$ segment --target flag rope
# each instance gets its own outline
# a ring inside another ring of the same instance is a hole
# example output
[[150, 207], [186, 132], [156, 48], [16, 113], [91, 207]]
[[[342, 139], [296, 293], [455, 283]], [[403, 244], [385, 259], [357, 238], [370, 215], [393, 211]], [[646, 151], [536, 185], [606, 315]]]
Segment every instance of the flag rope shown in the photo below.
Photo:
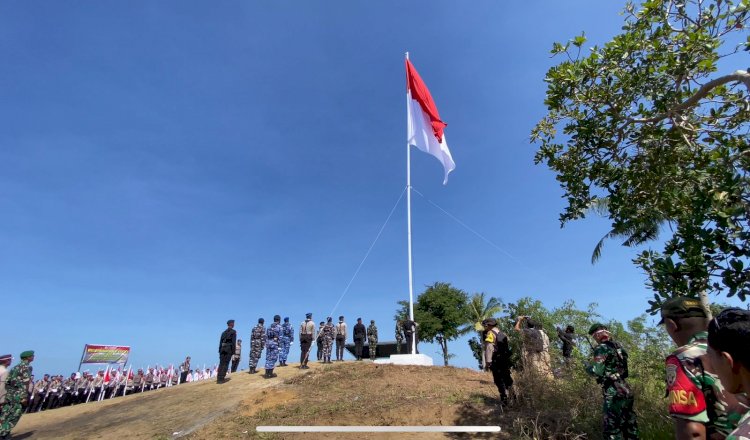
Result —
[[412, 186], [412, 190], [424, 199], [429, 203], [472, 233], [502, 253], [525, 269], [529, 269], [526, 265], [511, 254], [466, 224], [455, 216], [444, 209], [428, 198]]
[[357, 276], [362, 267], [375, 245], [379, 239], [384, 229], [391, 218], [395, 210], [399, 203], [402, 199], [407, 187], [404, 187], [400, 194], [398, 199], [394, 205], [385, 221], [381, 227], [374, 240], [365, 254], [363, 258], [349, 282], [333, 308], [329, 316], [332, 316], [342, 300], [347, 293], [350, 287]]

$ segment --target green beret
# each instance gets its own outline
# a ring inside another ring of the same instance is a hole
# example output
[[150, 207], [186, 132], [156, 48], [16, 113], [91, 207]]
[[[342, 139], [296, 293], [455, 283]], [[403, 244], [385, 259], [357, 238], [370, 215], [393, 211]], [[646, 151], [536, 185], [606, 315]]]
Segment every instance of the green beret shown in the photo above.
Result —
[[20, 356], [21, 359], [28, 358], [34, 356], [34, 351], [32, 350], [28, 350], [21, 353]]
[[602, 329], [607, 329], [606, 325], [597, 322], [591, 325], [588, 332], [589, 335], [593, 335], [597, 330]]

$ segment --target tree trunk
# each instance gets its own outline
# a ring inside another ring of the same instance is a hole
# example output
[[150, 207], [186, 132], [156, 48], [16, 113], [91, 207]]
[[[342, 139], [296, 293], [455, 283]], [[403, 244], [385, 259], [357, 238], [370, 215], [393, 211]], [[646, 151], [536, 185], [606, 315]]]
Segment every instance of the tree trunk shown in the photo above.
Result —
[[703, 308], [706, 313], [707, 317], [709, 320], [713, 318], [712, 313], [710, 307], [710, 302], [708, 298], [708, 296], [705, 289], [704, 289], [700, 291], [699, 296], [702, 308]]
[[443, 339], [441, 343], [443, 353], [444, 361], [444, 366], [449, 366], [448, 362], [449, 358], [448, 357], [448, 353], [447, 340]]

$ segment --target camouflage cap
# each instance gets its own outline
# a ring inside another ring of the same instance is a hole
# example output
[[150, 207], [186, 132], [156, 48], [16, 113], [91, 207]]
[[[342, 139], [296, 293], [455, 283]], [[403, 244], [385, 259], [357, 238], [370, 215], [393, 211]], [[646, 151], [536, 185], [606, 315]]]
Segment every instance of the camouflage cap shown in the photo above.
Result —
[[661, 307], [661, 319], [658, 324], [660, 325], [664, 323], [665, 319], [672, 319], [692, 317], [707, 317], [706, 313], [701, 304], [699, 299], [695, 298], [681, 296], [679, 297], [671, 298], [663, 303]]
[[588, 335], [593, 335], [597, 330], [602, 329], [607, 329], [607, 326], [601, 323], [598, 322], [593, 324], [589, 327]]

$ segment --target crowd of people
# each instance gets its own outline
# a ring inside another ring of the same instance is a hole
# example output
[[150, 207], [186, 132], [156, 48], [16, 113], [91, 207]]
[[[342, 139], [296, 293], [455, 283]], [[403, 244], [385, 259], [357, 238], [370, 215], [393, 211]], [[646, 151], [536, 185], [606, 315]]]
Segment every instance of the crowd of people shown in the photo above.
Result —
[[[255, 374], [261, 357], [265, 349], [264, 378], [277, 377], [273, 370], [278, 366], [286, 366], [291, 345], [295, 339], [294, 328], [287, 317], [282, 320], [280, 315], [275, 315], [270, 326], [265, 327], [265, 319], [261, 317], [251, 331], [248, 373]], [[332, 363], [332, 355], [335, 349], [335, 361], [343, 361], [348, 332], [348, 326], [343, 315], [338, 317], [338, 322], [334, 325], [332, 316], [320, 322], [317, 329], [311, 313], [307, 313], [304, 321], [300, 324], [298, 333], [301, 352], [299, 369], [307, 369], [313, 340], [317, 343], [317, 360], [326, 363]], [[216, 382], [221, 383], [225, 382], [227, 373], [236, 371], [241, 360], [242, 340], [237, 338], [234, 319], [229, 319], [226, 328], [221, 334], [219, 344], [219, 363]], [[361, 361], [365, 343], [368, 344], [369, 357], [374, 360], [377, 356], [378, 330], [374, 320], [370, 320], [369, 326], [365, 327], [360, 317], [352, 330], [352, 337], [354, 344], [354, 353], [356, 360]], [[417, 323], [409, 319], [396, 321], [395, 334], [397, 343], [396, 352], [400, 353], [404, 341], [410, 341], [417, 350]]]
[[[750, 311], [737, 308], [725, 309], [711, 320], [699, 300], [687, 297], [675, 297], [661, 305], [661, 324], [678, 348], [665, 359], [665, 376], [669, 414], [674, 419], [675, 438], [707, 439], [750, 440], [750, 402], [747, 397], [750, 390]], [[613, 337], [607, 326], [601, 323], [593, 323], [587, 331], [597, 344], [592, 346], [592, 360], [584, 367], [602, 388], [603, 400], [603, 439], [638, 439], [637, 416], [633, 410], [634, 394], [629, 382], [628, 353]], [[513, 393], [509, 338], [499, 329], [495, 318], [483, 320], [483, 366], [492, 373], [503, 405], [507, 405]], [[522, 367], [537, 380], [546, 381], [555, 380], [550, 364], [549, 337], [531, 317], [523, 316], [517, 319], [514, 329], [522, 335]], [[573, 326], [567, 326], [565, 330], [557, 329], [558, 337], [561, 341], [566, 366], [571, 367], [570, 359], [576, 340]]]

